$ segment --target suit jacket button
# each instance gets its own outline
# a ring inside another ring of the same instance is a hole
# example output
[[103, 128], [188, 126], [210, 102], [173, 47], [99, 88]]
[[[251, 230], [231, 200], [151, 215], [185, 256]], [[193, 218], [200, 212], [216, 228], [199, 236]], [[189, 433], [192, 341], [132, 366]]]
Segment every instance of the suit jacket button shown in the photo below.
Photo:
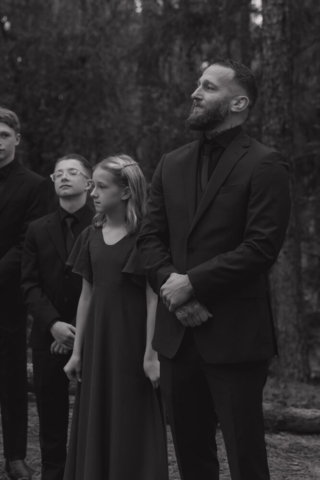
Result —
[[65, 279], [68, 279], [69, 277], [68, 273], [67, 275], [66, 273], [64, 276]]
[[68, 300], [68, 298], [66, 297], [64, 297], [64, 302], [67, 302]]

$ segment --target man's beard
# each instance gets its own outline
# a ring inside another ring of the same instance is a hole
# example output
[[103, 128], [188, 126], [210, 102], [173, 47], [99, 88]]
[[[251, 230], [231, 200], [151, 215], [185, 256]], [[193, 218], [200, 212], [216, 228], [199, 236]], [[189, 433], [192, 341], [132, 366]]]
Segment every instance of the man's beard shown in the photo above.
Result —
[[217, 127], [223, 123], [226, 119], [228, 115], [229, 108], [229, 104], [225, 102], [221, 102], [216, 104], [215, 108], [208, 111], [204, 110], [204, 112], [199, 114], [194, 114], [193, 111], [194, 107], [193, 105], [192, 110], [188, 118], [185, 123], [186, 127], [190, 130], [203, 131], [208, 131], [213, 129]]

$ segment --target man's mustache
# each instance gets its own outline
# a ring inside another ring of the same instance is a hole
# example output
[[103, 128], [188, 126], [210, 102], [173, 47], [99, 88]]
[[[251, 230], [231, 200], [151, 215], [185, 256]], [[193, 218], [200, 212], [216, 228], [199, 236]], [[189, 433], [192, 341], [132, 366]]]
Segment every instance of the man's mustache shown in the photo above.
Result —
[[195, 101], [194, 100], [191, 106], [190, 112], [193, 113], [193, 112], [196, 107], [200, 108], [204, 108], [203, 107], [199, 102]]

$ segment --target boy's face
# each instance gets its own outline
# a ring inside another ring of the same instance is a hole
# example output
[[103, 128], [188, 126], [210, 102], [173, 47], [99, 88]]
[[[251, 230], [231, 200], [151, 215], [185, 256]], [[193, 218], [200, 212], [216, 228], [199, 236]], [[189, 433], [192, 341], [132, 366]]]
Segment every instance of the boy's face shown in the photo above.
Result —
[[14, 159], [16, 146], [20, 143], [20, 134], [17, 134], [14, 129], [13, 129], [5, 123], [0, 122], [0, 168], [8, 164]]
[[83, 166], [78, 160], [69, 159], [67, 160], [62, 160], [56, 165], [54, 174], [55, 173], [59, 174], [54, 183], [57, 196], [61, 198], [73, 197], [82, 195], [86, 191], [90, 188], [90, 181], [89, 174]]

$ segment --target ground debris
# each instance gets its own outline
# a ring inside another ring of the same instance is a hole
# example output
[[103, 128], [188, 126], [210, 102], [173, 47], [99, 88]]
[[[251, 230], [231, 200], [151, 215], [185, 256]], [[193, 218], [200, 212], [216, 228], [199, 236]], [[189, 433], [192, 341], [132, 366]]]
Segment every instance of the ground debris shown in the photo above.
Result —
[[[271, 477], [272, 480], [320, 480], [320, 435], [298, 435], [285, 432], [279, 433], [267, 432], [266, 439]], [[40, 456], [38, 440], [38, 420], [34, 398], [30, 395], [29, 412], [28, 451], [27, 462], [34, 470], [33, 480], [40, 480]], [[217, 439], [221, 473], [220, 480], [230, 480], [230, 476], [222, 435], [220, 430], [218, 430]], [[168, 452], [170, 480], [180, 480], [172, 440], [170, 429], [168, 427]], [[2, 432], [0, 432], [0, 480], [5, 480], [4, 469], [2, 437]]]
[[320, 410], [316, 409], [308, 409], [289, 406], [283, 406], [282, 404], [274, 402], [270, 403], [264, 402], [263, 404], [265, 424], [266, 430], [281, 431], [285, 431], [304, 434], [311, 434], [320, 433]]

